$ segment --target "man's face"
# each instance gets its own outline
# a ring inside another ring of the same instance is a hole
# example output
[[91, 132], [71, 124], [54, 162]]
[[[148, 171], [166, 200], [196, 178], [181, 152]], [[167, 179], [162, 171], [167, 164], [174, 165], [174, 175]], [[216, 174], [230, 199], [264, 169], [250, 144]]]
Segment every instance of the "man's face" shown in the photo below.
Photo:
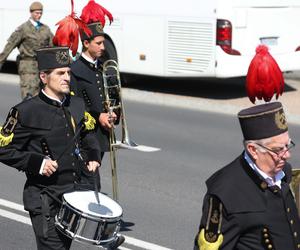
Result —
[[60, 99], [61, 100], [65, 95], [70, 93], [70, 69], [69, 67], [65, 67], [63, 68], [59, 68], [55, 69], [49, 74], [47, 74], [43, 72], [40, 73], [40, 77], [45, 86], [44, 90], [49, 96]]
[[[291, 157], [291, 153], [287, 149], [287, 145], [289, 145], [291, 140], [287, 131], [285, 133], [272, 137], [269, 142], [263, 145], [265, 147], [271, 150], [263, 150], [264, 152], [257, 150], [257, 155], [256, 164], [260, 169], [271, 177], [273, 177], [279, 172], [282, 170], [287, 160]], [[273, 153], [276, 152], [278, 153]]]
[[84, 42], [84, 46], [87, 48], [86, 53], [88, 53], [94, 60], [102, 56], [104, 52], [105, 49], [104, 42], [105, 39], [104, 36], [98, 36], [91, 40], [90, 42], [86, 40]]
[[40, 21], [41, 17], [42, 17], [43, 11], [41, 10], [35, 10], [31, 12], [31, 18], [35, 21]]

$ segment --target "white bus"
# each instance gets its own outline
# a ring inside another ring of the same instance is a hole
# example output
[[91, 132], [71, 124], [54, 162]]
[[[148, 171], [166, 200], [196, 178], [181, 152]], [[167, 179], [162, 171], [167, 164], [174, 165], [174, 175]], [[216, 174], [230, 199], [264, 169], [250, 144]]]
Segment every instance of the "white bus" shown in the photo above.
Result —
[[[241, 76], [245, 76], [249, 64], [254, 55], [256, 47], [262, 43], [268, 45], [271, 53], [277, 61], [283, 72], [300, 70], [300, 0], [174, 0], [95, 0], [113, 14], [115, 21], [104, 28], [107, 33], [106, 45], [110, 56], [118, 60], [121, 72], [159, 76], [178, 77], [216, 77], [221, 78]], [[7, 39], [14, 29], [28, 18], [28, 7], [33, 0], [1, 0], [0, 7], [0, 49], [2, 49]], [[42, 21], [49, 25], [54, 33], [56, 29], [55, 23], [70, 13], [70, 0], [40, 0], [44, 5], [44, 13]], [[82, 8], [89, 0], [75, 0], [76, 13], [80, 16]], [[8, 59], [15, 60], [16, 54], [12, 54]]]

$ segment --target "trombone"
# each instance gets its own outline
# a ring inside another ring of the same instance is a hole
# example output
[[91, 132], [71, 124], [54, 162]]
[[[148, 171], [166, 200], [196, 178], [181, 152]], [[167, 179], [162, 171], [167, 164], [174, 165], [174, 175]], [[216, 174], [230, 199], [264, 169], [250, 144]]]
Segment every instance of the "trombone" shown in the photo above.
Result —
[[291, 190], [294, 195], [295, 200], [298, 211], [299, 217], [300, 215], [300, 169], [292, 169], [292, 180], [290, 184]]
[[116, 150], [120, 148], [127, 149], [136, 150], [146, 152], [152, 152], [160, 150], [159, 148], [151, 147], [143, 145], [139, 145], [130, 139], [129, 133], [128, 129], [125, 115], [125, 111], [122, 94], [121, 81], [118, 64], [115, 60], [110, 60], [104, 61], [102, 71], [104, 87], [104, 105], [108, 113], [111, 114], [118, 109], [120, 110], [120, 116], [121, 130], [122, 134], [121, 141], [117, 141], [115, 136], [114, 125], [110, 130], [109, 136], [110, 144], [110, 158], [112, 178], [113, 199], [118, 201], [118, 184], [117, 180], [116, 159]]
[[[121, 92], [120, 79], [117, 62], [113, 60], [108, 60], [103, 63], [103, 71], [104, 93], [104, 105], [110, 116], [116, 109], [120, 109], [122, 105], [121, 102]], [[118, 201], [118, 186], [116, 166], [116, 149], [114, 146], [116, 143], [116, 138], [113, 123], [109, 133], [110, 158], [111, 171], [112, 177], [112, 185], [113, 199]]]

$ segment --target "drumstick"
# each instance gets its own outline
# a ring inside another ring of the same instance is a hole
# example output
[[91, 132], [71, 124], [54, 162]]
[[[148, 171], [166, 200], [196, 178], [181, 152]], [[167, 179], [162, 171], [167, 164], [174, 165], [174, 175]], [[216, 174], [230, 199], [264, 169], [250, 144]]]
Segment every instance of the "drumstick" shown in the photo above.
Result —
[[94, 173], [94, 191], [97, 203], [100, 205], [99, 190], [98, 191], [97, 180], [97, 172], [95, 172], [99, 170], [96, 170]]

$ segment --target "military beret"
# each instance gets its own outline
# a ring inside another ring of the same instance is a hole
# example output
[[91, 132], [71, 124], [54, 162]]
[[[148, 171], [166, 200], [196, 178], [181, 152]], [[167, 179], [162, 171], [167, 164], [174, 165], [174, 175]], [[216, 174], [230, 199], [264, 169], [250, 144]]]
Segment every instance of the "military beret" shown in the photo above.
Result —
[[45, 47], [47, 48], [43, 48], [36, 51], [37, 53], [37, 57], [38, 67], [39, 71], [46, 71], [50, 69], [69, 67], [71, 60], [71, 59], [69, 55], [69, 48], [67, 47]]
[[105, 34], [103, 30], [103, 27], [101, 23], [99, 22], [94, 22], [96, 23], [92, 23], [87, 25], [89, 29], [90, 29], [92, 33], [91, 36], [88, 36], [83, 32], [82, 31], [81, 38], [82, 41], [87, 40], [93, 39], [95, 37], [100, 36], [104, 36]]
[[30, 12], [37, 10], [43, 10], [43, 7], [42, 3], [35, 1], [37, 2], [33, 2], [30, 6]]
[[246, 140], [256, 140], [268, 138], [281, 134], [287, 131], [288, 127], [282, 104], [279, 102], [271, 102], [273, 103], [268, 103], [254, 106], [246, 109], [241, 110], [238, 114], [238, 117], [244, 138]]

